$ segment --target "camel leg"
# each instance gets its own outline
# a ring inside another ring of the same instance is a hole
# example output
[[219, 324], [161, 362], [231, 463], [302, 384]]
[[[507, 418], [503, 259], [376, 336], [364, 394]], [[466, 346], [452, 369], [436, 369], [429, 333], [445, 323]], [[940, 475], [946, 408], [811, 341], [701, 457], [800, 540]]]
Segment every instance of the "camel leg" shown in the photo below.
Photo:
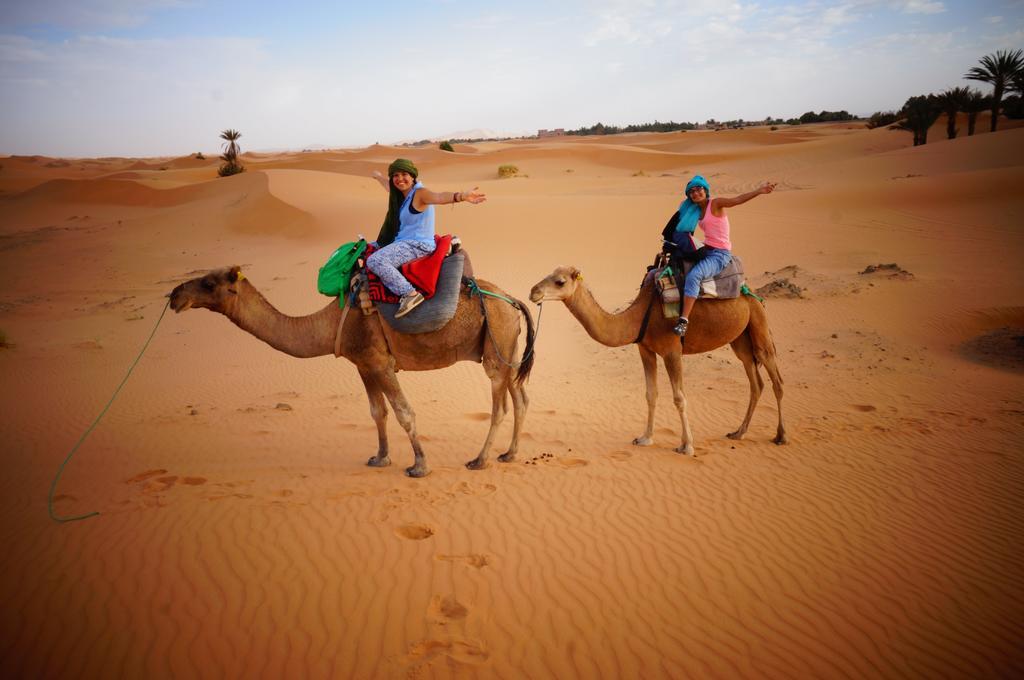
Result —
[[510, 372], [504, 368], [491, 365], [485, 360], [484, 367], [491, 381], [492, 391], [492, 410], [490, 427], [483, 445], [477, 457], [466, 463], [467, 469], [478, 470], [486, 467], [487, 456], [498, 428], [503, 419], [507, 408], [506, 401], [509, 388]]
[[426, 476], [430, 471], [425, 461], [425, 457], [417, 435], [414, 412], [403, 392], [393, 370], [388, 370], [379, 374], [381, 386], [395, 414], [396, 418], [408, 435], [414, 452], [414, 465], [405, 469], [406, 475], [417, 478]]
[[509, 449], [498, 457], [499, 461], [504, 463], [513, 461], [517, 452], [519, 438], [524, 421], [528, 405], [528, 398], [524, 386], [516, 382], [510, 378], [508, 384], [508, 389], [513, 401], [513, 408], [514, 422], [512, 439]]
[[658, 396], [656, 371], [657, 367], [657, 355], [651, 350], [642, 345], [638, 345], [644, 371], [646, 388], [646, 397], [648, 408], [648, 414], [646, 428], [642, 435], [634, 439], [632, 443], [639, 446], [649, 446], [653, 444], [653, 433], [656, 401]]
[[771, 441], [780, 445], [789, 443], [783, 422], [781, 403], [783, 395], [783, 382], [777, 366], [776, 358], [773, 353], [764, 352], [763, 355], [758, 357], [765, 367], [768, 373], [777, 402], [778, 417], [777, 432], [776, 437]]
[[742, 363], [748, 379], [750, 389], [748, 407], [745, 417], [738, 429], [726, 435], [730, 439], [741, 440], [747, 431], [764, 385], [757, 368], [749, 335], [745, 332], [731, 344], [732, 349]]
[[681, 444], [675, 451], [686, 455], [695, 456], [695, 451], [692, 443], [693, 439], [686, 411], [686, 401], [683, 386], [682, 353], [671, 352], [663, 357], [666, 369], [672, 389], [674, 403], [679, 413], [682, 431], [682, 439]]
[[363, 381], [367, 394], [370, 406], [370, 413], [377, 427], [379, 444], [377, 455], [367, 460], [367, 465], [375, 467], [385, 467], [391, 464], [386, 428], [388, 410], [383, 392], [378, 380], [372, 375], [360, 372], [360, 376]]

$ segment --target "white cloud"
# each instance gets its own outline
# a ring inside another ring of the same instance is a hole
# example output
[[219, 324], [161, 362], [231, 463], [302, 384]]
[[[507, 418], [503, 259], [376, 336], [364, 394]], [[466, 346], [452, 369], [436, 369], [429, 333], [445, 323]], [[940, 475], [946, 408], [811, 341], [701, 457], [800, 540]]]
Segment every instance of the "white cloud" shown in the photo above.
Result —
[[909, 14], [932, 14], [946, 12], [945, 7], [943, 3], [929, 0], [906, 0], [903, 4], [902, 11]]

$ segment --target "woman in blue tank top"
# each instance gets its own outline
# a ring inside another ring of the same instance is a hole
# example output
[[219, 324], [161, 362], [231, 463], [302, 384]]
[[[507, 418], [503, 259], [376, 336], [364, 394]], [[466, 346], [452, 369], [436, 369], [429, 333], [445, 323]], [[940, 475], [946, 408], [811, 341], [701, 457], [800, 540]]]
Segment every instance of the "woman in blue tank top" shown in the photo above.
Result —
[[397, 159], [389, 166], [387, 180], [378, 170], [372, 174], [390, 194], [389, 210], [376, 242], [380, 248], [367, 259], [367, 267], [377, 275], [388, 289], [401, 297], [399, 308], [395, 314], [396, 318], [404, 316], [424, 300], [423, 295], [412, 286], [399, 270], [401, 265], [429, 254], [435, 250], [434, 205], [467, 202], [477, 204], [486, 201], [486, 196], [475, 188], [467, 192], [434, 192], [426, 188], [417, 179], [419, 169], [408, 159]]

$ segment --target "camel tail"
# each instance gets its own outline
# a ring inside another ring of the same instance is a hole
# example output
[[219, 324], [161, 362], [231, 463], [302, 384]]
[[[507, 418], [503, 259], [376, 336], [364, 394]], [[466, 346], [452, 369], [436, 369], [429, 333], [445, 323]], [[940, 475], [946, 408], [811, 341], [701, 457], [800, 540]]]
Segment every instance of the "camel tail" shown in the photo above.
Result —
[[528, 307], [520, 300], [513, 298], [526, 321], [527, 331], [526, 343], [523, 356], [515, 379], [517, 384], [524, 384], [528, 379], [534, 363], [534, 348], [536, 337], [536, 331], [531, 313]]

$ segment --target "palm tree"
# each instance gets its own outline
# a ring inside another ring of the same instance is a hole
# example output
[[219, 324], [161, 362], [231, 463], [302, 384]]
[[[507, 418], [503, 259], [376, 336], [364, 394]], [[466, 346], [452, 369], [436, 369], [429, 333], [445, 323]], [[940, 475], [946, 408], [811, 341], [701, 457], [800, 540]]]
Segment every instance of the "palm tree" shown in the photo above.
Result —
[[969, 93], [963, 103], [963, 109], [968, 115], [968, 136], [972, 136], [975, 131], [977, 117], [980, 112], [989, 108], [991, 104], [990, 97], [975, 89], [969, 89]]
[[940, 115], [941, 111], [938, 100], [933, 94], [910, 97], [900, 112], [901, 120], [896, 123], [896, 128], [911, 131], [914, 137], [913, 146], [926, 144], [928, 131]]
[[238, 156], [240, 152], [240, 146], [236, 141], [241, 137], [241, 133], [233, 129], [222, 130], [220, 137], [225, 140], [225, 151], [221, 158], [225, 163], [217, 170], [220, 177], [228, 176], [244, 172], [245, 168], [238, 161]]
[[963, 78], [990, 83], [993, 87], [992, 102], [992, 115], [990, 131], [995, 132], [1003, 94], [1008, 84], [1012, 84], [1014, 76], [1024, 69], [1024, 51], [1019, 49], [1011, 51], [998, 50], [994, 55], [987, 55], [979, 60], [981, 66], [972, 67]]
[[959, 111], [965, 110], [966, 101], [970, 94], [970, 88], [966, 87], [949, 88], [939, 95], [937, 99], [943, 111], [947, 116], [947, 133], [948, 139], [953, 139], [957, 136], [958, 130], [956, 126], [956, 117]]

